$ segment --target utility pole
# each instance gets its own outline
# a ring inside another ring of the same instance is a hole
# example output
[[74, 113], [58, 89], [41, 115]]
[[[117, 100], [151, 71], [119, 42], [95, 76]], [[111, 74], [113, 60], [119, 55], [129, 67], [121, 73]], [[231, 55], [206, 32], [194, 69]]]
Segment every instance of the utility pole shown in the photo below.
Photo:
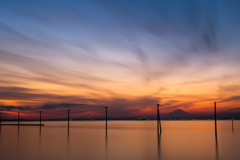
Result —
[[157, 104], [157, 131], [159, 134], [159, 104]]
[[40, 135], [41, 133], [41, 115], [42, 111], [38, 111], [40, 112]]
[[70, 109], [68, 109], [68, 134], [69, 132], [69, 113]]
[[0, 114], [0, 129], [1, 131], [2, 119], [2, 114]]
[[40, 128], [41, 126], [41, 115], [42, 111], [38, 111], [40, 112]]
[[20, 116], [20, 112], [18, 112], [18, 134], [19, 132], [19, 122]]
[[18, 128], [19, 126], [19, 122], [20, 116], [20, 112], [18, 112]]
[[157, 104], [157, 112], [158, 124], [157, 122], [158, 128], [158, 132], [159, 130], [159, 126], [160, 128], [160, 134], [162, 132], [160, 119], [159, 106], [162, 106], [159, 104]]
[[107, 133], [107, 108], [109, 107], [105, 107], [106, 109], [106, 135]]
[[214, 107], [215, 121], [215, 136], [216, 150], [216, 157], [218, 160], [218, 145], [217, 132], [217, 124], [216, 111], [216, 102], [214, 102]]
[[2, 114], [0, 114], [0, 126], [2, 123]]
[[214, 106], [215, 118], [215, 134], [217, 134], [217, 124], [216, 111], [216, 102], [214, 102]]

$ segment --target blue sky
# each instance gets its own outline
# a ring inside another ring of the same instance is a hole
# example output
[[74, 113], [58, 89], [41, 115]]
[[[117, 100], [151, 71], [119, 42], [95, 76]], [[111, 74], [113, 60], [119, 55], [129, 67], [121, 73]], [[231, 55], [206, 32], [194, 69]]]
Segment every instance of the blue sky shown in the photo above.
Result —
[[[202, 109], [208, 111], [213, 100], [225, 102], [225, 99], [234, 99], [230, 108], [236, 108], [239, 100], [240, 89], [239, 84], [240, 76], [239, 72], [240, 66], [239, 42], [240, 38], [240, 1], [222, 1], [211, 0], [207, 1], [193, 0], [164, 0], [160, 1], [152, 0], [145, 1], [135, 0], [98, 1], [88, 0], [73, 1], [59, 0], [43, 0], [39, 1], [33, 0], [18, 0], [0, 1], [0, 85], [3, 96], [0, 100], [2, 106], [12, 105], [17, 106], [38, 106], [46, 104], [79, 103], [95, 105], [115, 104], [120, 99], [126, 100], [124, 111], [131, 108], [138, 108], [140, 113], [150, 111], [152, 106], [157, 102], [166, 103], [162, 106], [166, 111], [178, 107], [194, 112], [199, 111], [203, 102], [207, 109]], [[129, 101], [141, 101], [141, 99], [146, 100], [143, 107]], [[64, 100], [61, 96], [67, 96]]]

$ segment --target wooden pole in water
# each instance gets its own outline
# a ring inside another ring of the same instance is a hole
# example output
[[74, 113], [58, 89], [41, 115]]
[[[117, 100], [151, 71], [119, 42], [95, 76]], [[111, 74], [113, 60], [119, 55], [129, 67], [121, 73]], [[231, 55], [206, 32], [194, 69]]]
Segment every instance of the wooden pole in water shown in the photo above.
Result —
[[18, 111], [18, 125], [19, 127], [19, 122], [20, 114]]
[[216, 111], [216, 102], [214, 102], [214, 106], [215, 118], [215, 134], [217, 134], [217, 124]]
[[[162, 132], [161, 125], [160, 112], [159, 113], [159, 118], [160, 130], [160, 134]], [[161, 105], [160, 104], [160, 106], [161, 106]]]
[[2, 119], [2, 114], [0, 114], [0, 129], [1, 131]]
[[216, 102], [214, 102], [214, 108], [215, 122], [215, 136], [216, 150], [216, 159], [218, 160], [218, 145], [217, 132], [217, 124], [216, 111]]
[[20, 112], [18, 112], [18, 134], [19, 132], [19, 122], [20, 116]]
[[0, 114], [0, 126], [2, 123], [2, 114]]
[[106, 135], [107, 133], [107, 108], [109, 107], [105, 107], [106, 109]]
[[40, 135], [41, 133], [41, 115], [42, 111], [38, 111], [40, 112]]
[[159, 135], [159, 105], [157, 103], [157, 131]]
[[38, 111], [40, 112], [40, 128], [41, 126], [41, 115], [42, 111]]
[[158, 124], [160, 128], [160, 134], [162, 131], [161, 126], [160, 115], [159, 110], [159, 106], [162, 106], [159, 104], [157, 104], [158, 118], [158, 122], [159, 120]]
[[234, 118], [232, 118], [232, 130], [234, 133], [234, 129], [233, 124]]
[[69, 131], [69, 113], [70, 109], [68, 109], [68, 133]]

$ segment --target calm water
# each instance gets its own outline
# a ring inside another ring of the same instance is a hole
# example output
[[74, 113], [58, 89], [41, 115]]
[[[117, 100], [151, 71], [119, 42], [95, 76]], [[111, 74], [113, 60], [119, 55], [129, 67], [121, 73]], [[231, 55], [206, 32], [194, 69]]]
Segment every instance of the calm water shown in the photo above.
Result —
[[75, 122], [70, 122], [70, 130], [69, 135], [67, 129], [67, 122], [42, 122], [46, 125], [40, 129], [36, 126], [20, 126], [19, 131], [17, 126], [2, 126], [0, 132], [0, 160], [7, 160], [81, 160], [144, 160], [189, 160], [237, 160], [240, 156], [240, 121], [234, 121], [234, 134], [232, 131], [232, 121], [218, 121], [218, 133], [216, 142], [214, 130], [214, 121], [162, 121], [162, 126], [163, 132], [159, 137], [156, 129], [156, 121], [108, 121], [108, 132], [106, 137], [105, 121], [77, 121]]

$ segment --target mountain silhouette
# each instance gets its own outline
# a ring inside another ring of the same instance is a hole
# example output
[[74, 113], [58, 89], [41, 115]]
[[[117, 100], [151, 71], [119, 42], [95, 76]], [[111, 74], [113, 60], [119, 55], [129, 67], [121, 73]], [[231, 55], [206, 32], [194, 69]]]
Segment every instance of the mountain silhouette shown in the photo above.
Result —
[[177, 109], [167, 114], [161, 116], [161, 119], [188, 119], [193, 118], [196, 116], [194, 115], [184, 111], [181, 109]]

